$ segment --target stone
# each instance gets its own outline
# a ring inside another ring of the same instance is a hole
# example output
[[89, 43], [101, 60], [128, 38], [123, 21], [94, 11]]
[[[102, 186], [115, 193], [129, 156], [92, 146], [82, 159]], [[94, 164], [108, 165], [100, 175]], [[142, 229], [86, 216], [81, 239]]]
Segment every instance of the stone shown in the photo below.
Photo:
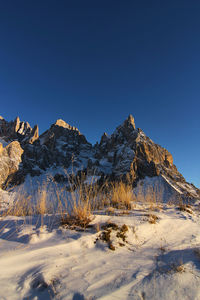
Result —
[[13, 141], [4, 148], [3, 149], [0, 154], [0, 186], [2, 186], [6, 181], [8, 177], [18, 171], [20, 163], [21, 163], [22, 159], [23, 150], [21, 147], [19, 142], [17, 141]]
[[14, 128], [14, 133], [17, 133], [20, 127], [20, 121], [19, 117], [16, 117], [15, 121], [14, 119], [14, 127], [13, 130]]
[[55, 123], [54, 125], [56, 126], [60, 126], [64, 128], [66, 128], [72, 130], [78, 131], [78, 129], [76, 127], [72, 126], [71, 126], [67, 123], [61, 119], [58, 119]]
[[35, 125], [30, 134], [30, 136], [28, 140], [29, 143], [32, 144], [39, 138], [39, 129], [37, 125]]

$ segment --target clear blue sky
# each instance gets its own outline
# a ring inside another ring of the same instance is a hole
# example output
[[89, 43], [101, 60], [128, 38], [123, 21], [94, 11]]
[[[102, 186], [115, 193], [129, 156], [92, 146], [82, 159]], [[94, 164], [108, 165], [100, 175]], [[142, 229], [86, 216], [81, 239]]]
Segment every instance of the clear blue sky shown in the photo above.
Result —
[[142, 128], [149, 137], [169, 150], [173, 155], [175, 163], [186, 179], [200, 187], [200, 1], [169, 0], [165, 1], [101, 0], [81, 1], [43, 0], [8, 0], [0, 2], [0, 113], [8, 121], [19, 115], [21, 119], [29, 121], [32, 126], [37, 123], [42, 134], [56, 119], [61, 118], [80, 129], [91, 143], [98, 141], [104, 131], [110, 133], [131, 113], [135, 118], [136, 126]]

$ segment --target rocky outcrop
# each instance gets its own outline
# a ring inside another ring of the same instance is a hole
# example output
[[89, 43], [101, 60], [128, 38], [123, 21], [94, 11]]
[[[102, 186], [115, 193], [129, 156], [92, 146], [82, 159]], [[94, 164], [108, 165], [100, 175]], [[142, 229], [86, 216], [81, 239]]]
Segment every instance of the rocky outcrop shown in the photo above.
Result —
[[27, 140], [27, 141], [29, 144], [33, 144], [39, 137], [39, 129], [37, 125], [35, 125], [33, 129], [32, 129], [30, 134]]
[[87, 160], [91, 153], [92, 146], [80, 132], [77, 128], [68, 124], [62, 120], [57, 120], [50, 128], [50, 129], [43, 133], [39, 138], [39, 146], [45, 148], [49, 155], [48, 155], [50, 160], [53, 158], [54, 163], [57, 165], [62, 165], [67, 168], [73, 163], [75, 167], [82, 165], [86, 168], [86, 163], [83, 162], [83, 158], [86, 154]]
[[167, 172], [173, 174], [175, 174], [181, 177], [181, 175], [177, 172], [176, 168], [173, 164], [173, 159], [171, 154], [167, 150], [156, 144], [152, 140], [147, 137], [141, 129], [136, 129], [134, 119], [132, 116], [129, 116], [115, 131], [110, 137], [104, 134], [101, 139], [100, 144], [95, 146], [96, 147], [95, 158], [100, 162], [100, 166], [104, 164], [109, 163], [111, 172], [116, 176], [131, 174], [132, 178], [135, 180], [149, 176], [151, 177], [156, 176], [163, 172]]
[[7, 178], [12, 174], [14, 174], [19, 170], [19, 166], [21, 162], [21, 158], [23, 153], [23, 149], [21, 147], [19, 142], [18, 141], [14, 141], [12, 142], [4, 148], [3, 148], [1, 144], [0, 145], [0, 186], [1, 186], [6, 183]]
[[4, 139], [6, 142], [10, 142], [14, 140], [16, 140], [20, 142], [20, 143], [24, 143], [29, 142], [29, 140], [36, 140], [37, 137], [38, 139], [38, 128], [36, 125], [33, 130], [28, 122], [26, 122], [20, 121], [19, 117], [18, 117], [13, 121], [7, 122], [2, 116], [0, 119], [0, 137]]

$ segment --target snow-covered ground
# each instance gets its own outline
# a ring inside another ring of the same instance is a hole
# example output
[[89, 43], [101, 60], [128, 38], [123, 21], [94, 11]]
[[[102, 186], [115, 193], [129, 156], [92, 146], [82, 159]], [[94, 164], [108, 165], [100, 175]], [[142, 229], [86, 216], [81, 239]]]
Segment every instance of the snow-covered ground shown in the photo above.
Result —
[[[105, 210], [96, 212], [89, 228], [84, 231], [71, 230], [60, 226], [59, 216], [46, 215], [42, 221], [39, 217], [17, 217], [9, 216], [0, 219], [0, 299], [71, 299], [75, 300], [92, 299], [112, 300], [119, 299], [160, 299], [167, 300], [200, 299], [200, 249], [200, 224], [199, 207], [197, 203], [186, 212], [178, 210], [176, 206], [164, 204], [152, 211], [145, 204], [136, 204], [135, 208], [127, 213], [116, 210], [114, 215], [108, 215]], [[105, 237], [108, 232], [110, 241], [106, 242]]]

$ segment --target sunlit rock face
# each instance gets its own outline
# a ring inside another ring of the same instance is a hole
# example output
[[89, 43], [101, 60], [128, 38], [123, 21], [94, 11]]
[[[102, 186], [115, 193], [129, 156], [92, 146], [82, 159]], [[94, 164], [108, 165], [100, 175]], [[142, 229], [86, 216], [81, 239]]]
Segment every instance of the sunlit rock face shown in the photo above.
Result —
[[19, 117], [18, 117], [13, 121], [8, 122], [2, 117], [0, 117], [0, 139], [1, 137], [4, 141], [9, 142], [15, 140], [17, 140], [23, 143], [29, 142], [29, 138], [30, 140], [32, 138], [31, 142], [35, 141], [39, 136], [38, 128], [36, 125], [33, 130], [28, 122], [26, 122], [20, 121]]
[[4, 149], [1, 143], [0, 146], [0, 185], [2, 186], [6, 181], [9, 176], [16, 173], [19, 169], [19, 166], [22, 160], [23, 149], [21, 147], [19, 142], [18, 141], [14, 141], [10, 143], [9, 143]]
[[[120, 125], [116, 129], [111, 135], [104, 133], [100, 141], [93, 146], [89, 143], [85, 137], [76, 127], [72, 126], [60, 119], [53, 123], [49, 129], [39, 136], [39, 130], [37, 125], [32, 129], [28, 122], [21, 122], [18, 116], [14, 121], [8, 122], [1, 117], [0, 120], [0, 141], [5, 145], [0, 147], [0, 155], [5, 158], [6, 163], [3, 165], [9, 165], [10, 167], [3, 167], [7, 170], [2, 177], [0, 184], [2, 185], [8, 181], [10, 185], [21, 183], [29, 173], [32, 176], [37, 176], [49, 170], [60, 168], [69, 175], [72, 172], [76, 174], [82, 170], [86, 174], [95, 175], [108, 180], [116, 180], [128, 178], [135, 185], [146, 177], [150, 178], [164, 176], [166, 184], [179, 184], [179, 189], [184, 191], [189, 189], [182, 175], [177, 171], [176, 167], [173, 163], [172, 155], [165, 149], [151, 140], [140, 128], [136, 128], [135, 122], [133, 116], [129, 115], [127, 119]], [[4, 148], [11, 147], [12, 142], [16, 143], [12, 153], [16, 154], [15, 158], [11, 158]], [[16, 161], [15, 167], [11, 168], [12, 162], [8, 163], [9, 159]], [[56, 178], [61, 178], [58, 173]]]
[[109, 136], [105, 134], [101, 137], [101, 142], [95, 146], [95, 157], [99, 164], [99, 168], [103, 171], [105, 165], [105, 172], [107, 171], [116, 176], [121, 176], [127, 174], [131, 175], [133, 180], [137, 180], [148, 176], [150, 177], [157, 176], [163, 173], [173, 178], [179, 178], [179, 180], [184, 180], [180, 173], [178, 173], [176, 168], [173, 164], [173, 159], [171, 154], [167, 150], [156, 144], [149, 138], [145, 134], [140, 128], [136, 129], [133, 116], [129, 116], [121, 125], [117, 127], [113, 134]]

